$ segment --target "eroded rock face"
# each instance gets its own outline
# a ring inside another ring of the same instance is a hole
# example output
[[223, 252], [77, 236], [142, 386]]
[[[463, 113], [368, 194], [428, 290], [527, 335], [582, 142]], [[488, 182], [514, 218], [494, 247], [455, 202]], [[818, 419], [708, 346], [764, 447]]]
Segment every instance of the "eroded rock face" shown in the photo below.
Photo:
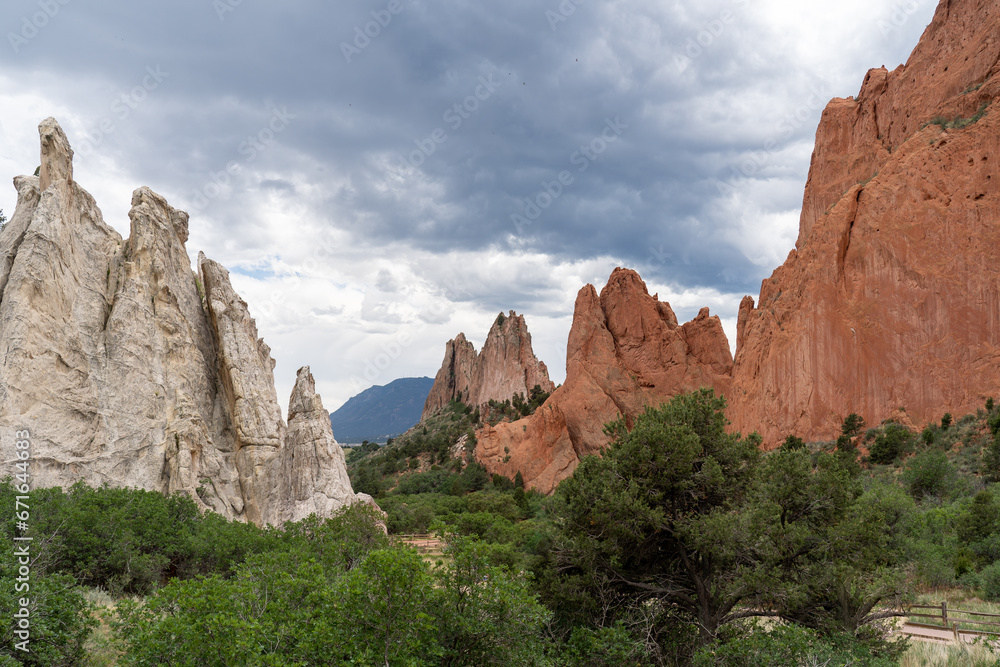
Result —
[[277, 492], [278, 476], [270, 474], [270, 469], [280, 467], [279, 450], [284, 441], [285, 429], [278, 406], [273, 376], [274, 361], [270, 355], [270, 349], [258, 335], [255, 323], [250, 315], [246, 303], [233, 291], [227, 270], [199, 253], [199, 272], [206, 296], [206, 305], [218, 352], [218, 365], [226, 410], [230, 417], [235, 450], [235, 462], [248, 519], [259, 524], [275, 513], [262, 510], [266, 499], [280, 497]]
[[[286, 499], [280, 506], [270, 506], [277, 509], [276, 517], [269, 517], [271, 523], [300, 520], [314, 513], [320, 516], [329, 516], [341, 506], [356, 501], [347, 472], [343, 451], [333, 435], [328, 412], [324, 409], [321, 398], [315, 391], [315, 382], [308, 366], [298, 370], [296, 382], [289, 402], [287, 435], [279, 456], [281, 472], [277, 496]], [[362, 500], [371, 501], [365, 494], [357, 494]]]
[[[17, 176], [18, 206], [0, 235], [0, 387], [0, 434], [28, 428], [31, 434], [34, 485], [67, 487], [78, 480], [189, 494], [202, 506], [233, 518], [263, 522], [302, 516], [305, 507], [329, 513], [334, 503], [355, 501], [339, 450], [321, 453], [302, 417], [288, 434], [277, 405], [269, 349], [257, 336], [256, 327], [222, 267], [202, 257], [200, 281], [194, 276], [184, 244], [188, 236], [188, 217], [145, 186], [133, 193], [130, 237], [125, 240], [105, 222], [92, 197], [72, 180], [72, 148], [56, 121], [47, 118], [40, 126], [42, 164], [39, 177]], [[305, 499], [310, 483], [316, 491], [316, 501]], [[311, 457], [299, 454], [310, 447], [317, 453]]]
[[456, 398], [464, 400], [473, 381], [473, 375], [478, 356], [473, 344], [465, 338], [464, 333], [459, 333], [457, 337], [447, 342], [445, 356], [425, 403], [421, 420], [427, 418]]
[[[735, 429], [760, 431], [768, 445], [776, 445], [790, 433], [810, 440], [834, 438], [844, 417], [852, 411], [877, 424], [902, 407], [916, 425], [939, 419], [944, 412], [966, 413], [1000, 390], [1000, 266], [995, 259], [1000, 236], [1000, 175], [1000, 125], [995, 100], [1000, 91], [1000, 0], [953, 0], [941, 2], [933, 20], [904, 67], [870, 70], [857, 98], [832, 100], [822, 115], [805, 195], [796, 249], [762, 286], [758, 303], [747, 296], [740, 310], [739, 331], [729, 415]], [[928, 122], [936, 119], [967, 119], [950, 128]]]
[[528, 396], [532, 388], [538, 385], [544, 392], [552, 392], [555, 388], [549, 377], [545, 364], [537, 359], [532, 351], [530, 334], [522, 316], [510, 311], [506, 316], [501, 313], [493, 323], [481, 352], [477, 354], [474, 346], [462, 333], [447, 343], [445, 357], [425, 404], [422, 419], [429, 417], [454, 399], [458, 399], [471, 406], [483, 406], [491, 399], [502, 401], [509, 399], [516, 393]]
[[520, 470], [526, 484], [547, 493], [573, 472], [581, 457], [598, 452], [608, 444], [603, 425], [624, 415], [628, 423], [650, 405], [657, 405], [680, 393], [707, 387], [728, 395], [732, 362], [728, 341], [717, 316], [710, 316], [707, 307], [691, 322], [679, 325], [670, 305], [649, 294], [645, 284], [635, 271], [617, 268], [599, 296], [591, 284], [579, 291], [568, 343], [566, 381], [531, 417], [479, 430], [476, 456], [490, 471], [513, 478]]

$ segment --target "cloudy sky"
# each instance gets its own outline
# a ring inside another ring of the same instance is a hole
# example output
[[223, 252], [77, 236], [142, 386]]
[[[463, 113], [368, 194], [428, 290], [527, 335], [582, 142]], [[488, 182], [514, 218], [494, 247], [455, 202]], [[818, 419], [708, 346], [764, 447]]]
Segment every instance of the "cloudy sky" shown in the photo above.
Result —
[[[903, 63], [935, 11], [935, 0], [844, 0], [838, 4], [781, 0], [287, 0], [281, 3], [258, 0], [6, 0], [0, 16], [5, 37], [0, 49], [0, 176], [7, 181], [38, 166], [37, 122], [50, 115], [58, 118], [76, 150], [75, 179], [95, 196], [108, 223], [127, 236], [131, 190], [146, 184], [191, 214], [188, 252], [194, 261], [199, 250], [227, 266], [275, 356], [279, 397], [286, 401], [298, 366], [310, 364], [327, 408], [333, 410], [360, 390], [401, 377], [435, 375], [447, 340], [462, 331], [479, 346], [498, 311], [525, 313], [536, 351], [558, 383], [565, 378], [565, 343], [577, 290], [589, 281], [600, 289], [615, 266], [634, 267], [684, 321], [706, 305], [721, 316], [734, 345], [737, 307], [786, 256], [794, 241], [816, 124], [827, 100], [856, 94], [868, 68]], [[0, 190], [0, 208], [11, 215], [17, 196], [12, 185]]]

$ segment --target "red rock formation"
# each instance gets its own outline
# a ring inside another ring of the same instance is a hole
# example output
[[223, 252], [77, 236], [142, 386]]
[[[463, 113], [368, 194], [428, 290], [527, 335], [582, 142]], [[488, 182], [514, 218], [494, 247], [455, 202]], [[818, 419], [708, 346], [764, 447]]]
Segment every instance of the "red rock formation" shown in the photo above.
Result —
[[705, 307], [694, 320], [680, 327], [669, 305], [649, 295], [645, 284], [635, 271], [617, 268], [599, 296], [591, 284], [579, 291], [567, 349], [567, 380], [532, 417], [479, 430], [476, 457], [490, 470], [513, 478], [520, 470], [527, 485], [547, 493], [572, 473], [582, 456], [600, 451], [609, 442], [602, 426], [624, 414], [629, 421], [646, 409], [680, 393], [708, 386], [727, 394], [732, 364], [728, 341], [717, 316], [711, 317]]
[[[741, 306], [729, 417], [737, 430], [759, 430], [770, 446], [792, 433], [810, 440], [835, 437], [843, 417], [854, 411], [875, 425], [901, 407], [917, 425], [939, 418], [944, 412], [963, 413], [979, 408], [986, 396], [1000, 393], [1000, 267], [995, 260], [1000, 241], [1000, 181], [991, 180], [1000, 160], [1000, 115], [994, 102], [1000, 90], [1000, 0], [944, 0], [906, 65], [889, 72], [883, 68], [869, 71], [858, 97], [832, 100], [822, 115], [806, 188], [796, 249], [762, 286], [758, 305], [748, 296]], [[967, 119], [948, 128], [942, 119]]]
[[451, 401], [456, 398], [463, 398], [472, 382], [472, 375], [478, 356], [473, 344], [466, 339], [464, 333], [459, 333], [456, 338], [447, 342], [445, 355], [441, 367], [435, 377], [434, 383], [426, 400], [421, 420], [426, 419]]
[[475, 348], [462, 333], [447, 343], [445, 357], [425, 404], [422, 420], [428, 417], [454, 399], [459, 399], [471, 406], [482, 406], [492, 399], [502, 401], [511, 398], [516, 392], [528, 397], [532, 388], [538, 384], [544, 392], [551, 392], [556, 388], [549, 378], [545, 364], [536, 358], [531, 348], [531, 337], [522, 316], [511, 310], [507, 316], [500, 313], [492, 325], [481, 352], [477, 355]]

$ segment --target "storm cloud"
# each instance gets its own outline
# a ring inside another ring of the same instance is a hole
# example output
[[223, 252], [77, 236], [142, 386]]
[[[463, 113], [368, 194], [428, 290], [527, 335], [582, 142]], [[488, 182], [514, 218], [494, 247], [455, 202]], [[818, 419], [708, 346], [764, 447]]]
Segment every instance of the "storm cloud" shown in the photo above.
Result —
[[[92, 0], [8, 0], [0, 21], [6, 43], [0, 46], [0, 167], [7, 178], [33, 171], [38, 161], [36, 124], [50, 114], [61, 122], [76, 150], [76, 179], [96, 196], [108, 222], [127, 235], [130, 190], [146, 184], [191, 214], [190, 256], [200, 250], [229, 267], [276, 359], [279, 393], [288, 395], [298, 365], [310, 364], [330, 410], [370, 384], [436, 372], [446, 340], [462, 331], [479, 344], [497, 311], [524, 312], [538, 352], [559, 382], [575, 293], [587, 281], [601, 286], [616, 265], [632, 267], [686, 319], [708, 304], [733, 336], [739, 299], [753, 293], [793, 246], [816, 125], [828, 99], [856, 94], [867, 68], [903, 63], [934, 12], [932, 0], [849, 0], [836, 6], [775, 0], [439, 0], [372, 0], [361, 2], [199, 0], [153, 3]], [[13, 212], [15, 192], [0, 192], [0, 208]]]

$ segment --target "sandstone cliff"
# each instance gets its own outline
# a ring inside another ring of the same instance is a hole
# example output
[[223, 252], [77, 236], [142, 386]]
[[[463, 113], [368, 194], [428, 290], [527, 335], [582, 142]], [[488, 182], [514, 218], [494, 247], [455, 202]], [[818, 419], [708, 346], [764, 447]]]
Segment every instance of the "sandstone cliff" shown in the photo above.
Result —
[[[72, 150], [58, 123], [49, 118], [40, 125], [41, 175], [15, 178], [19, 204], [0, 236], [0, 387], [0, 431], [8, 439], [15, 429], [31, 431], [31, 472], [35, 486], [69, 485], [78, 480], [190, 494], [203, 506], [230, 517], [275, 524], [314, 511], [327, 514], [342, 503], [356, 500], [307, 368], [300, 371], [289, 412], [289, 428], [283, 423], [274, 390], [273, 362], [244, 303], [234, 291], [224, 268], [200, 256], [197, 278], [187, 255], [188, 217], [145, 186], [133, 193], [130, 237], [125, 239], [105, 223], [92, 197], [72, 179]], [[9, 469], [14, 450], [4, 450]]]
[[508, 315], [499, 314], [489, 332], [481, 352], [477, 354], [474, 345], [466, 339], [463, 333], [447, 343], [445, 357], [425, 404], [422, 419], [426, 419], [454, 399], [458, 399], [471, 406], [483, 406], [491, 399], [503, 401], [518, 393], [527, 397], [534, 386], [538, 385], [547, 393], [555, 388], [549, 377], [545, 364], [537, 359], [532, 351], [530, 334], [522, 316], [510, 311]]
[[1000, 91], [1000, 0], [944, 0], [907, 63], [893, 70], [871, 69], [857, 97], [832, 100], [822, 115], [805, 192], [797, 248], [762, 286], [758, 303], [748, 296], [741, 305], [730, 414], [735, 429], [760, 431], [768, 445], [777, 445], [788, 433], [815, 440], [834, 437], [843, 418], [852, 411], [877, 424], [901, 407], [917, 425], [939, 418], [944, 412], [965, 413], [981, 406], [985, 396], [1000, 394], [1000, 267], [995, 260], [1000, 237], [1000, 181], [991, 180], [1000, 159], [1000, 122], [994, 101]]
[[608, 442], [602, 426], [623, 414], [629, 422], [650, 405], [657, 405], [680, 393], [708, 386], [728, 395], [733, 359], [720, 320], [705, 309], [692, 321], [680, 326], [669, 304], [650, 296], [644, 282], [635, 271], [617, 268], [599, 296], [591, 284], [581, 289], [577, 296], [573, 321], [568, 341], [566, 382], [530, 417], [479, 430], [476, 457], [491, 471], [513, 478], [520, 470], [526, 484], [547, 493], [572, 473], [582, 456], [599, 452]]

